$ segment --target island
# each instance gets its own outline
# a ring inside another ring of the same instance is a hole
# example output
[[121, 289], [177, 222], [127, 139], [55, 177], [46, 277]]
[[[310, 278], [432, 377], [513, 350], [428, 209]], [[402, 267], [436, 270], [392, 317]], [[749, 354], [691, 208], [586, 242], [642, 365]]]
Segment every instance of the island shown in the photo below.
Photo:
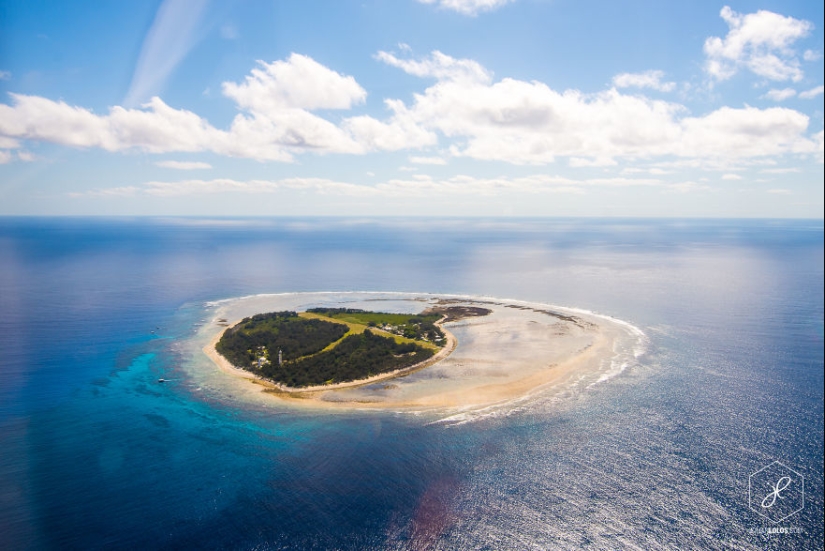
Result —
[[281, 311], [259, 314], [246, 318], [225, 330], [215, 346], [216, 351], [235, 367], [249, 371], [258, 377], [278, 384], [283, 391], [301, 391], [312, 387], [371, 382], [389, 375], [397, 376], [425, 366], [436, 356], [440, 359], [452, 350], [452, 340], [440, 325], [446, 321], [455, 321], [468, 316], [480, 316], [490, 313], [488, 309], [455, 306], [432, 308], [418, 314], [387, 313], [348, 308], [312, 308], [303, 312]]
[[523, 407], [547, 407], [595, 389], [633, 367], [646, 348], [646, 335], [628, 322], [592, 312], [548, 304], [479, 296], [386, 292], [311, 292], [253, 295], [207, 303], [211, 318], [198, 328], [189, 342], [193, 356], [182, 364], [191, 378], [195, 391], [226, 400], [248, 402], [264, 408], [338, 409], [380, 409], [415, 412], [450, 412], [458, 423], [474, 415], [484, 416]]

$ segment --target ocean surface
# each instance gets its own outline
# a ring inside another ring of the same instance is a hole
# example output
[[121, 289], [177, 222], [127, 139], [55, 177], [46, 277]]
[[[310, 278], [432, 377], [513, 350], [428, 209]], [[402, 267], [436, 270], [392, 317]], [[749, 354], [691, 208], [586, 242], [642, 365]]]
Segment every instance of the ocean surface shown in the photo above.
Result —
[[[514, 549], [823, 549], [823, 221], [523, 219], [406, 219], [0, 218], [0, 549]], [[448, 419], [393, 411], [320, 412], [261, 407], [199, 385], [181, 345], [194, 337], [217, 301], [256, 294], [357, 291], [457, 294], [537, 302], [584, 309], [623, 320], [645, 332], [645, 352], [614, 377], [492, 415], [472, 413]], [[773, 494], [777, 509], [761, 507]]]

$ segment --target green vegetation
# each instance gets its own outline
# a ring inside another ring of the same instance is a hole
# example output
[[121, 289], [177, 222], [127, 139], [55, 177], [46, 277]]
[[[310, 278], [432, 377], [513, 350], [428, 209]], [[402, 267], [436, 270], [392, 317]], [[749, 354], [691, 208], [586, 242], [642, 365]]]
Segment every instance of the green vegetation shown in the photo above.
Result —
[[233, 365], [244, 368], [277, 363], [279, 349], [285, 362], [319, 352], [329, 344], [343, 337], [348, 331], [347, 325], [316, 319], [302, 319], [294, 312], [275, 312], [264, 314], [259, 314], [243, 320], [233, 328], [227, 330], [216, 345], [216, 350], [230, 361]]
[[408, 339], [430, 342], [440, 346], [444, 344], [445, 340], [444, 333], [434, 324], [443, 316], [437, 313], [427, 314], [400, 314], [372, 312], [357, 309], [337, 308], [313, 308], [306, 312], [341, 321], [377, 328], [389, 333]]
[[300, 387], [352, 381], [411, 366], [427, 359], [433, 355], [433, 351], [412, 343], [398, 344], [393, 338], [381, 336], [367, 330], [360, 334], [347, 336], [335, 347], [319, 354], [305, 357], [281, 366], [273, 365], [264, 366], [261, 371], [262, 376], [291, 387]]
[[[324, 309], [318, 308], [299, 314], [295, 312], [274, 312], [246, 318], [234, 327], [227, 330], [216, 345], [216, 350], [236, 366], [249, 370], [274, 381], [292, 387], [300, 387], [352, 381], [412, 366], [433, 356], [446, 340], [444, 334], [434, 323], [441, 318], [440, 314], [417, 315], [380, 313], [349, 309]], [[279, 362], [278, 351], [282, 354]]]

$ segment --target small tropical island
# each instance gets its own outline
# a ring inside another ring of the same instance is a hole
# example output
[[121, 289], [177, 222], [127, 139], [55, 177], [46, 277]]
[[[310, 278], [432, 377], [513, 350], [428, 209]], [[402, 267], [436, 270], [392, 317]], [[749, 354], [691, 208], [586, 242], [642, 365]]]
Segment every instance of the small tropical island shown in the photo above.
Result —
[[308, 408], [314, 410], [367, 409], [390, 409], [396, 411], [451, 411], [460, 419], [478, 408], [479, 416], [540, 396], [572, 396], [623, 373], [647, 347], [644, 333], [629, 323], [578, 309], [492, 297], [391, 292], [319, 292], [252, 295], [206, 304], [212, 310], [211, 321], [200, 326], [191, 342], [218, 370], [209, 369], [197, 354], [189, 366], [198, 392], [213, 393], [267, 407]]
[[405, 373], [425, 366], [436, 356], [443, 357], [451, 340], [440, 324], [470, 316], [481, 316], [490, 313], [489, 309], [453, 306], [431, 308], [418, 314], [386, 313], [347, 308], [311, 308], [304, 312], [280, 311], [254, 315], [225, 330], [215, 346], [216, 351], [234, 366], [277, 384], [285, 391], [298, 391], [322, 385], [337, 385], [373, 379], [382, 375]]

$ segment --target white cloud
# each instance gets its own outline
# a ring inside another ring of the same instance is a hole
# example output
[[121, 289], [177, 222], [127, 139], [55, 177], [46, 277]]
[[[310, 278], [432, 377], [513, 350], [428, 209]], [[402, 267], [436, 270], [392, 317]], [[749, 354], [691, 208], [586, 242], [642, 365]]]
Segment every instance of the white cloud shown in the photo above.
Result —
[[14, 149], [20, 147], [19, 141], [8, 137], [0, 136], [0, 149]]
[[82, 192], [69, 192], [67, 195], [74, 198], [87, 197], [133, 197], [144, 192], [143, 188], [136, 186], [120, 186], [122, 187], [107, 188]]
[[385, 100], [385, 104], [393, 114], [387, 122], [380, 121], [370, 116], [359, 116], [347, 118], [342, 122], [342, 126], [360, 146], [373, 150], [397, 150], [424, 147], [437, 144], [438, 138], [436, 134], [420, 125], [412, 114], [400, 100]]
[[468, 74], [463, 68], [473, 67], [472, 75], [490, 75], [487, 71], [467, 60], [456, 60], [437, 52], [422, 62], [400, 60], [388, 54], [378, 58], [413, 74], [438, 77], [438, 81], [418, 95], [405, 112], [411, 121], [421, 127], [437, 131], [453, 142], [448, 148], [452, 155], [522, 164], [546, 164], [561, 156], [573, 158], [572, 164], [582, 166], [578, 158], [595, 159], [640, 158], [664, 156], [711, 158], [777, 155], [791, 152], [812, 153], [816, 145], [804, 136], [810, 118], [796, 111], [778, 108], [765, 109], [724, 107], [703, 116], [687, 117], [685, 107], [679, 104], [621, 93], [614, 89], [587, 95], [575, 90], [557, 91], [540, 82], [528, 82], [507, 78], [494, 82], [489, 78], [456, 78], [456, 71], [440, 69], [461, 67], [460, 75]]
[[621, 174], [639, 174], [643, 173], [652, 175], [657, 176], [661, 176], [674, 173], [674, 171], [670, 170], [666, 170], [656, 167], [649, 168], [635, 167], [627, 167], [622, 169]]
[[36, 158], [32, 153], [27, 151], [21, 150], [15, 152], [6, 150], [0, 149], [0, 164], [6, 164], [11, 162], [16, 159], [20, 161], [27, 162], [33, 162]]
[[0, 105], [0, 134], [16, 138], [48, 141], [65, 145], [80, 147], [99, 147], [113, 152], [133, 148], [141, 149], [149, 152], [214, 150], [224, 152], [227, 148], [227, 134], [216, 129], [192, 112], [173, 109], [158, 98], [153, 98], [143, 110], [127, 109], [118, 106], [111, 108], [108, 115], [97, 115], [88, 110], [40, 97], [11, 94], [14, 106]]
[[623, 73], [613, 77], [613, 85], [619, 88], [635, 87], [640, 88], [650, 88], [664, 92], [670, 92], [676, 87], [676, 82], [661, 82], [665, 72], [658, 70], [652, 70], [641, 73]]
[[9, 80], [11, 77], [11, 73], [8, 71], [4, 71], [0, 70], [0, 80]]
[[794, 42], [808, 34], [814, 26], [810, 22], [784, 16], [764, 10], [744, 15], [735, 12], [726, 5], [719, 14], [731, 28], [725, 38], [710, 37], [705, 41], [704, 50], [707, 57], [705, 69], [715, 80], [724, 80], [733, 76], [741, 66], [762, 77], [776, 81], [800, 81], [803, 76], [796, 53], [791, 47]]
[[541, 82], [511, 79], [493, 80], [492, 73], [473, 60], [456, 59], [436, 51], [422, 60], [402, 59], [382, 51], [375, 58], [414, 75], [437, 80], [406, 104], [401, 99], [385, 99], [388, 117], [381, 119], [365, 115], [343, 117], [337, 124], [311, 111], [315, 109], [349, 109], [365, 100], [366, 92], [351, 76], [341, 75], [305, 56], [293, 54], [287, 60], [259, 64], [242, 83], [224, 83], [224, 92], [241, 110], [227, 129], [218, 129], [193, 112], [172, 108], [156, 97], [137, 110], [116, 106], [104, 114], [40, 97], [11, 94], [11, 105], [0, 104], [0, 146], [17, 147], [21, 140], [47, 141], [80, 148], [101, 148], [109, 151], [140, 150], [153, 153], [202, 152], [267, 161], [292, 161], [295, 155], [308, 152], [358, 154], [374, 151], [438, 147], [443, 155], [520, 164], [547, 164], [562, 156], [572, 166], [611, 166], [624, 159], [639, 160], [668, 157], [700, 166], [714, 163], [726, 167], [748, 160], [794, 153], [822, 155], [817, 135], [807, 137], [809, 118], [798, 111], [776, 107], [765, 109], [724, 107], [703, 115], [691, 116], [681, 104], [621, 93], [616, 88], [588, 95], [575, 90], [557, 91]]
[[481, 12], [494, 10], [516, 0], [417, 0], [421, 3], [428, 4], [437, 4], [442, 8], [452, 10], [470, 16], [474, 16]]
[[179, 170], [195, 170], [210, 169], [213, 167], [208, 163], [204, 162], [184, 161], [176, 161], [171, 160], [167, 161], [160, 161], [155, 163], [155, 165], [163, 168], [167, 168]]
[[[225, 82], [222, 86], [224, 95], [236, 101], [239, 107], [249, 111], [251, 115], [237, 115], [229, 132], [249, 139], [240, 141], [240, 150], [237, 156], [267, 157], [266, 151], [272, 143], [285, 148], [323, 152], [362, 153], [368, 148], [362, 143], [356, 142], [348, 131], [308, 111], [318, 109], [349, 109], [365, 100], [367, 93], [353, 77], [340, 74], [303, 55], [293, 53], [287, 60], [270, 63], [261, 62], [242, 83]], [[386, 145], [387, 149], [397, 148], [398, 139], [376, 121], [371, 129], [358, 128], [372, 139], [374, 143], [362, 137], [369, 146]], [[397, 133], [404, 130], [404, 125], [400, 122], [391, 129]], [[359, 127], [358, 122], [348, 126]], [[252, 155], [243, 154], [248, 150]]]
[[727, 173], [722, 176], [722, 180], [742, 180], [742, 176], [737, 174], [731, 173]]
[[740, 109], [724, 107], [702, 117], [688, 118], [681, 120], [684, 151], [698, 157], [716, 157], [741, 158], [780, 155], [786, 153], [815, 153], [815, 144], [804, 136], [810, 120], [806, 115], [791, 109], [775, 107], [762, 110], [750, 106]]
[[447, 165], [447, 160], [441, 157], [425, 156], [411, 156], [407, 159], [412, 163], [416, 164], [437, 165]]
[[822, 58], [822, 54], [823, 53], [808, 49], [803, 54], [803, 60], [811, 62], [817, 61]]
[[391, 53], [380, 51], [375, 55], [376, 59], [390, 65], [401, 69], [408, 74], [420, 77], [430, 77], [439, 80], [461, 81], [483, 83], [489, 83], [492, 79], [493, 74], [475, 61], [467, 59], [455, 59], [436, 50], [431, 53], [430, 57], [422, 60], [400, 59]]
[[[160, 98], [154, 97], [140, 109], [128, 109], [118, 106], [112, 107], [107, 115], [99, 115], [85, 109], [40, 97], [11, 94], [12, 106], [0, 104], [0, 134], [9, 139], [41, 140], [77, 147], [98, 147], [111, 151], [138, 149], [154, 153], [209, 151], [223, 155], [275, 161], [292, 161], [294, 153], [305, 151], [351, 153], [363, 153], [369, 147], [356, 141], [348, 131], [317, 115], [310, 113], [308, 109], [346, 109], [363, 100], [367, 94], [352, 77], [339, 75], [305, 56], [293, 54], [288, 60], [262, 65], [242, 83], [224, 83], [224, 92], [246, 112], [237, 115], [228, 130], [219, 130], [192, 112], [169, 107]], [[404, 122], [391, 120], [391, 124], [405, 130]]]
[[777, 168], [763, 169], [759, 172], [770, 174], [781, 174], [798, 173], [802, 171], [796, 167], [788, 167], [786, 168]]
[[615, 166], [618, 164], [614, 159], [606, 157], [594, 158], [570, 157], [568, 162], [569, 166], [576, 168], [587, 167], [600, 167]]
[[795, 96], [797, 91], [789, 87], [784, 89], [772, 89], [762, 96], [765, 99], [769, 99], [778, 102], [780, 102]]
[[355, 104], [364, 102], [367, 93], [355, 80], [352, 76], [344, 76], [324, 66], [307, 56], [294, 53], [286, 60], [268, 64], [258, 60], [259, 67], [252, 70], [250, 75], [240, 84], [225, 82], [222, 86], [224, 95], [235, 100], [240, 107], [264, 116], [277, 115], [285, 109], [349, 109]]
[[169, 197], [231, 193], [265, 194], [286, 190], [305, 190], [322, 194], [348, 196], [402, 197], [429, 197], [434, 195], [491, 196], [513, 193], [585, 193], [592, 189], [606, 188], [646, 187], [667, 190], [680, 184], [667, 184], [657, 179], [641, 178], [637, 179], [621, 177], [585, 179], [580, 180], [544, 174], [513, 178], [480, 178], [463, 175], [442, 179], [435, 179], [428, 175], [416, 174], [406, 178], [391, 179], [374, 185], [361, 185], [322, 178], [288, 178], [276, 180], [193, 179], [171, 182], [151, 181], [139, 186], [127, 186], [82, 192], [69, 193], [72, 197], [93, 196], [131, 197], [137, 195]]
[[667, 191], [675, 192], [684, 194], [699, 191], [706, 191], [711, 189], [710, 187], [704, 184], [700, 184], [692, 181], [681, 182], [667, 185]]
[[159, 93], [167, 79], [200, 39], [199, 28], [208, 0], [164, 0], [158, 9], [153, 23], [144, 39], [141, 50], [124, 103], [127, 107], [132, 107], [145, 101]]
[[805, 99], [812, 99], [820, 95], [822, 95], [825, 90], [825, 86], [821, 85], [806, 91], [800, 93], [798, 98]]

